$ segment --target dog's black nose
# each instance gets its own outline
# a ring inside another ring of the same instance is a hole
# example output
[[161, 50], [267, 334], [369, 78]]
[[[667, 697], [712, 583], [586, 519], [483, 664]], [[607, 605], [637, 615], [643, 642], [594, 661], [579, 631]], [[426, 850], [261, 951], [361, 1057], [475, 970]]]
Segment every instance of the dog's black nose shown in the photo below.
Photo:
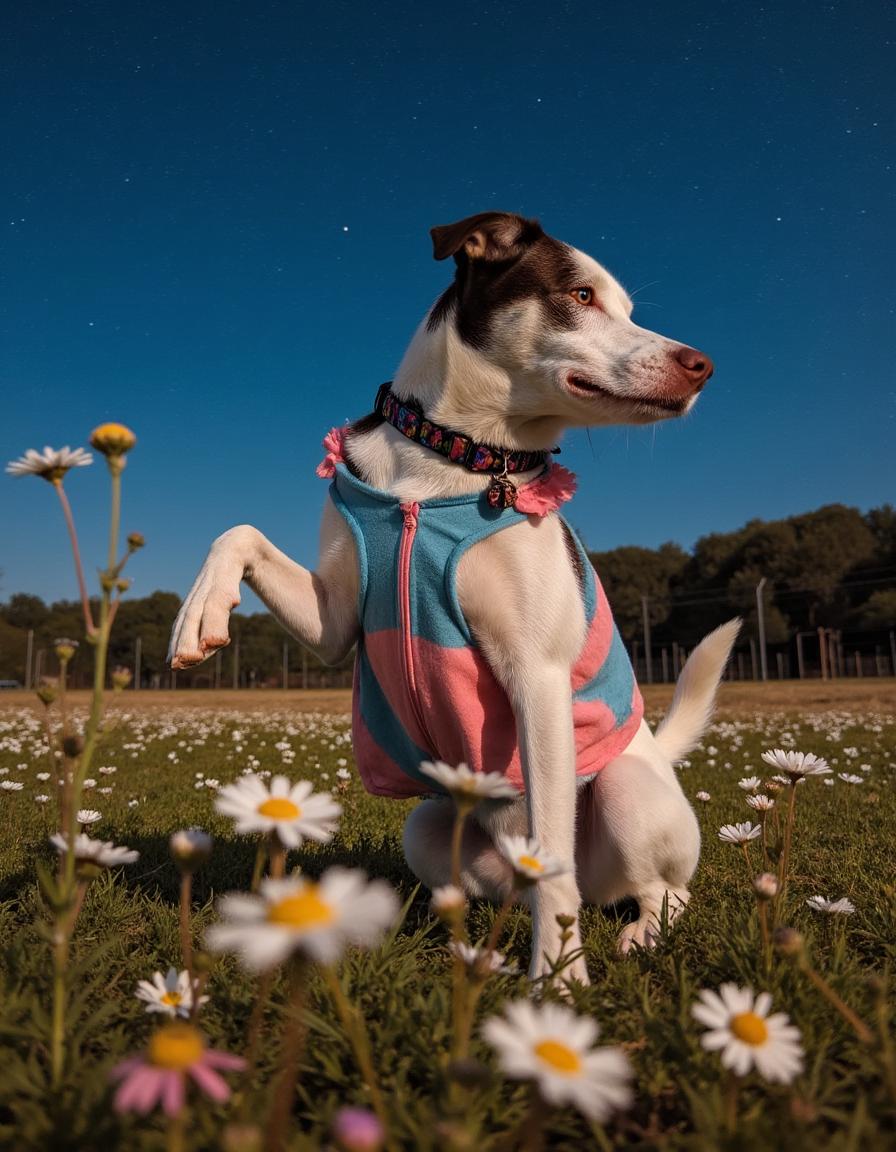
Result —
[[674, 358], [687, 375], [688, 379], [693, 387], [700, 390], [712, 375], [714, 370], [714, 366], [710, 358], [701, 352], [688, 346], [680, 346], [674, 354]]

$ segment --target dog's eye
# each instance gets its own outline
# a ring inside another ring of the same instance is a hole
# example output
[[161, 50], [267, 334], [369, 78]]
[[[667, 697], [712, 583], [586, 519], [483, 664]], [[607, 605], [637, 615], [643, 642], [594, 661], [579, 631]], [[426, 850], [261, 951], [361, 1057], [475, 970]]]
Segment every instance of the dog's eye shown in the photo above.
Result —
[[591, 305], [595, 302], [593, 289], [586, 287], [580, 287], [571, 291], [570, 295], [579, 303], [586, 306]]

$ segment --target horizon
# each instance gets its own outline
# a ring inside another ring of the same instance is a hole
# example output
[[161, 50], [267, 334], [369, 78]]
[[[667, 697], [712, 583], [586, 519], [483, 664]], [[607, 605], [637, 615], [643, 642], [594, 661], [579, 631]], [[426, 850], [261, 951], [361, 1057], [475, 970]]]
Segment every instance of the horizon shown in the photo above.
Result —
[[[125, 473], [123, 531], [142, 531], [148, 546], [129, 565], [135, 597], [155, 586], [185, 596], [213, 538], [234, 524], [250, 521], [297, 561], [315, 567], [319, 516], [328, 488], [313, 475], [328, 428], [368, 412], [379, 383], [390, 378], [419, 320], [449, 281], [449, 270], [433, 261], [428, 229], [489, 208], [519, 211], [604, 264], [635, 297], [635, 322], [704, 350], [717, 369], [692, 415], [658, 425], [569, 431], [559, 460], [578, 474], [579, 490], [566, 515], [592, 552], [675, 541], [688, 550], [702, 536], [840, 503], [866, 511], [892, 500], [896, 406], [888, 351], [894, 311], [887, 258], [893, 239], [892, 13], [797, 1], [779, 12], [697, 0], [684, 13], [654, 1], [636, 12], [574, 4], [550, 13], [529, 1], [508, 11], [461, 2], [450, 20], [423, 10], [410, 22], [343, 3], [303, 13], [284, 0], [123, 10], [107, 0], [90, 0], [73, 11], [53, 0], [39, 10], [13, 10], [2, 87], [7, 109], [0, 310], [1, 465], [32, 448], [84, 445], [92, 426], [121, 419], [139, 436]], [[76, 594], [61, 515], [51, 491], [4, 475], [0, 481], [0, 597], [24, 590], [53, 602]], [[104, 557], [108, 493], [102, 461], [66, 479], [89, 571]], [[246, 588], [243, 609], [263, 607]]]

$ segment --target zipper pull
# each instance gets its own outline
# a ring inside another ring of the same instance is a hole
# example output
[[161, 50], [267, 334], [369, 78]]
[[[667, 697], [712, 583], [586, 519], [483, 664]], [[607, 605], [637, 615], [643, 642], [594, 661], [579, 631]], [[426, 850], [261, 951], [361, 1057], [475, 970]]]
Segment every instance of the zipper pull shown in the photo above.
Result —
[[404, 526], [409, 529], [416, 528], [419, 514], [419, 503], [415, 502], [400, 503], [400, 508], [404, 516]]

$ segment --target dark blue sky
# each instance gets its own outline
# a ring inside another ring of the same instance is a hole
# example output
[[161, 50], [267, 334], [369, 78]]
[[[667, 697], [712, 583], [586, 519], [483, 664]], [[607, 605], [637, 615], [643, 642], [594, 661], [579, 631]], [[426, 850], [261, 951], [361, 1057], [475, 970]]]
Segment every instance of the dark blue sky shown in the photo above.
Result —
[[[637, 294], [635, 320], [710, 353], [717, 372], [690, 418], [652, 428], [570, 432], [562, 458], [581, 482], [569, 515], [591, 549], [676, 540], [689, 547], [702, 534], [840, 501], [866, 508], [894, 498], [893, 266], [894, 19], [884, 4], [693, 2], [420, 5], [197, 2], [7, 5], [2, 78], [0, 392], [0, 463], [36, 446], [83, 445], [92, 426], [106, 419], [124, 420], [140, 437], [126, 474], [125, 528], [144, 531], [149, 547], [133, 562], [134, 595], [160, 587], [185, 593], [212, 537], [232, 524], [250, 520], [296, 558], [313, 566], [324, 485], [313, 474], [328, 427], [369, 411], [378, 384], [391, 376], [416, 324], [451, 273], [432, 260], [428, 228], [494, 207], [539, 216], [547, 231], [590, 252]], [[23, 589], [51, 598], [75, 596], [59, 510], [47, 484], [0, 477], [0, 599]], [[104, 555], [106, 469], [94, 465], [67, 481], [89, 558]]]

